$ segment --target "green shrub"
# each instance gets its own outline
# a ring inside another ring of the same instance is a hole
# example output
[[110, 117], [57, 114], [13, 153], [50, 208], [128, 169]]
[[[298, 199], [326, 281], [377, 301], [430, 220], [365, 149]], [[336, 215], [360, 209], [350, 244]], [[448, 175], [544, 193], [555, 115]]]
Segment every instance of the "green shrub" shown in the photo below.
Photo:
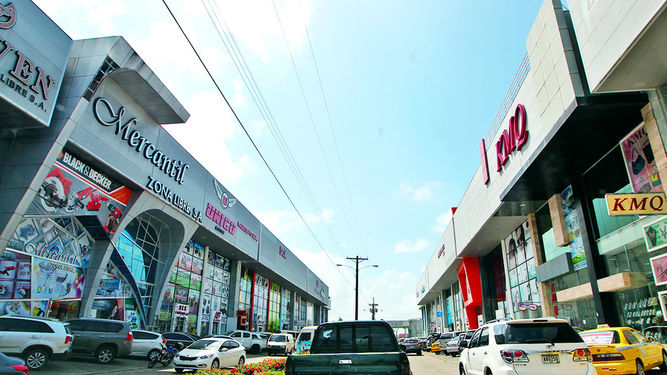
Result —
[[247, 364], [230, 369], [198, 370], [196, 374], [201, 375], [228, 375], [232, 374], [239, 375], [283, 375], [285, 367], [285, 359], [268, 359], [259, 363]]

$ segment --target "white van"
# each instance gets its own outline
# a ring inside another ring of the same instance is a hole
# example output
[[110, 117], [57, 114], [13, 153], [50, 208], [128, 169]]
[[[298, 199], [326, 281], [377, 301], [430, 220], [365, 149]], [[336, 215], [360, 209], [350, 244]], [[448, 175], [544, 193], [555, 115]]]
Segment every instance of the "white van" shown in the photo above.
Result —
[[313, 336], [317, 326], [308, 326], [301, 329], [296, 341], [296, 354], [309, 354]]

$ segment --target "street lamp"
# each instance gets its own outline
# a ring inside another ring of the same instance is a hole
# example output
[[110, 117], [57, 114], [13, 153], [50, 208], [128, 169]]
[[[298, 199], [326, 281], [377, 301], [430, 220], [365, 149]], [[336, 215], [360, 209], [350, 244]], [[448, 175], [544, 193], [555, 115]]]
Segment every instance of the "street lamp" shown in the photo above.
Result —
[[[358, 300], [359, 290], [358, 292], [359, 284], [359, 270], [370, 267], [375, 267], [375, 268], [379, 267], [377, 264], [365, 266], [366, 267], [359, 268], [359, 264], [363, 261], [368, 260], [368, 258], [364, 258], [359, 256], [349, 257], [345, 259], [355, 261], [355, 316], [355, 320], [358, 320]], [[344, 266], [349, 268], [353, 268], [342, 264], [337, 264], [337, 266]]]

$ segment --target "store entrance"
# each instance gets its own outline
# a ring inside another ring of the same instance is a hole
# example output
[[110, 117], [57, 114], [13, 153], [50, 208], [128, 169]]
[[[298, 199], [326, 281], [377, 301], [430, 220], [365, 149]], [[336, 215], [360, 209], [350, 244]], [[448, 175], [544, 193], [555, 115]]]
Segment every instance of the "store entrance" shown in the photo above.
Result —
[[177, 317], [176, 320], [175, 332], [183, 332], [185, 331], [186, 319], [187, 318], [181, 317]]

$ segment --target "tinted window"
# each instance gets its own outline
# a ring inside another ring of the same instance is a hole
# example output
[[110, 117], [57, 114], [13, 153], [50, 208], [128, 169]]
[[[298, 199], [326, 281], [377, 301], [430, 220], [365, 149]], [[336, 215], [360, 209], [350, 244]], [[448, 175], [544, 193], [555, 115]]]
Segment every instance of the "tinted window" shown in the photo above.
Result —
[[243, 332], [243, 337], [245, 338], [249, 338], [251, 337], [250, 333], [246, 332]]
[[72, 320], [74, 321], [69, 321], [69, 329], [72, 331], [82, 331], [83, 329], [83, 325], [81, 321], [77, 320]]
[[388, 328], [382, 325], [370, 324], [350, 326], [340, 325], [326, 327], [317, 331], [313, 339], [312, 353], [330, 353], [363, 352], [384, 352], [397, 351], [397, 347], [393, 332]]
[[240, 332], [235, 332], [230, 336], [233, 337], [242, 337], [242, 333]]
[[473, 335], [470, 342], [469, 346], [470, 348], [477, 347], [479, 343], [480, 330], [477, 330]]
[[500, 345], [505, 344], [505, 336], [504, 332], [506, 327], [507, 326], [503, 324], [501, 325], [497, 325], [493, 326], [493, 333], [496, 344]]
[[46, 323], [38, 321], [27, 320], [23, 319], [6, 319], [7, 321], [6, 331], [23, 332], [49, 333], [53, 333], [53, 331]]
[[177, 338], [176, 334], [172, 333], [170, 333], [166, 332], [168, 333], [163, 333], [162, 336], [167, 339], [175, 339]]
[[489, 343], [489, 331], [488, 327], [484, 327], [481, 332], [480, 334], [479, 341], [479, 346], [487, 346]]
[[239, 345], [236, 341], [230, 340], [228, 340], [223, 343], [222, 347], [226, 348], [230, 348], [230, 349], [239, 347]]
[[633, 329], [631, 329], [630, 332], [637, 338], [640, 343], [646, 343], [647, 341], [647, 339], [641, 334], [635, 330]]
[[10, 330], [8, 328], [11, 324], [12, 319], [6, 319], [2, 318], [4, 319], [0, 319], [0, 331], [6, 331]]
[[310, 341], [311, 339], [311, 332], [303, 332], [299, 335], [298, 340], [299, 341]]
[[120, 323], [106, 322], [100, 322], [99, 326], [101, 331], [104, 332], [116, 333], [121, 331], [123, 329], [124, 325]]
[[639, 342], [637, 338], [630, 332], [627, 330], [623, 330], [623, 334], [629, 344], [638, 344]]
[[269, 339], [269, 341], [278, 342], [286, 342], [287, 340], [286, 336], [282, 335], [272, 335]]
[[138, 331], [132, 331], [134, 340], [135, 339], [141, 339], [150, 340], [155, 339], [159, 336], [158, 335], [146, 332]]
[[255, 334], [253, 334], [253, 339], [261, 340], [262, 339], [259, 335]]
[[505, 331], [505, 344], [531, 343], [576, 343], [583, 342], [583, 340], [568, 323], [527, 323], [523, 324], [507, 324]]

